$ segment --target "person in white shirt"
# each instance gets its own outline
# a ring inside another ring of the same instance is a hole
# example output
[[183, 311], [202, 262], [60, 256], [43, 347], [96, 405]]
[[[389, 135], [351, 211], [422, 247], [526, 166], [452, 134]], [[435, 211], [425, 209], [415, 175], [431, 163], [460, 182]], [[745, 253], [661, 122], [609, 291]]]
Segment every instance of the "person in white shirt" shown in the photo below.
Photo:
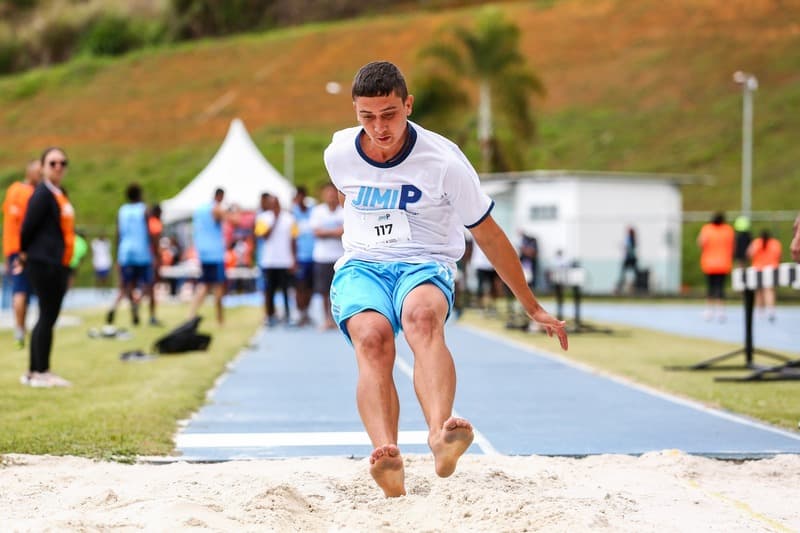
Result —
[[314, 233], [315, 239], [312, 257], [314, 262], [314, 290], [323, 296], [325, 321], [321, 329], [336, 329], [336, 324], [331, 313], [330, 290], [334, 274], [334, 266], [336, 262], [343, 254], [342, 236], [344, 228], [344, 214], [343, 209], [339, 204], [337, 191], [333, 185], [329, 183], [322, 188], [322, 203], [314, 207], [311, 214], [310, 225]]
[[465, 250], [461, 226], [466, 226], [533, 321], [539, 322], [550, 335], [556, 334], [564, 350], [568, 343], [564, 322], [555, 319], [542, 308], [527, 285], [516, 250], [491, 216], [492, 200], [480, 190], [478, 175], [456, 144], [407, 120], [414, 101], [397, 66], [387, 62], [370, 62], [355, 75], [351, 93], [359, 126], [336, 132], [323, 157], [344, 209], [343, 257], [337, 262], [331, 293], [333, 318], [355, 350], [358, 365], [357, 406], [374, 449], [370, 457], [370, 474], [388, 498], [405, 494], [403, 461], [397, 446], [399, 401], [392, 374], [396, 355], [394, 336], [402, 329], [415, 357], [414, 386], [429, 429], [428, 443], [434, 455], [436, 475], [448, 478], [454, 471], [459, 457], [467, 450], [475, 436], [470, 422], [452, 415], [456, 381], [453, 359], [445, 343], [444, 325], [452, 307], [455, 264]]
[[111, 251], [111, 243], [105, 235], [102, 235], [91, 240], [92, 259], [92, 263], [95, 276], [95, 282], [96, 286], [108, 289], [111, 269], [113, 265], [113, 261]]
[[261, 198], [262, 212], [257, 215], [255, 223], [255, 235], [259, 240], [259, 264], [265, 281], [265, 324], [272, 327], [278, 323], [275, 311], [274, 299], [277, 291], [281, 291], [284, 301], [284, 320], [287, 325], [290, 317], [289, 298], [288, 292], [292, 281], [292, 274], [296, 267], [296, 238], [298, 234], [298, 229], [293, 216], [287, 211], [282, 210], [279, 200], [275, 197], [265, 193]]

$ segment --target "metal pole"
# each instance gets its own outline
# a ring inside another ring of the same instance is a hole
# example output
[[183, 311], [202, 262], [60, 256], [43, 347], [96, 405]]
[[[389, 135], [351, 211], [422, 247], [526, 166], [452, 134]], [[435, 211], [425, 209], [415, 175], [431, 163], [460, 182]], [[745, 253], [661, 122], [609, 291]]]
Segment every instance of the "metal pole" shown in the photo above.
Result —
[[758, 87], [758, 79], [753, 75], [742, 71], [738, 71], [733, 74], [733, 78], [735, 82], [742, 85], [743, 89], [742, 146], [742, 214], [749, 218], [751, 216], [752, 202], [752, 183], [753, 135], [752, 131], [753, 125], [753, 93]]
[[742, 157], [742, 214], [750, 219], [751, 214], [752, 182], [752, 130], [753, 116], [752, 93], [748, 77], [748, 81], [743, 84], [743, 134]]

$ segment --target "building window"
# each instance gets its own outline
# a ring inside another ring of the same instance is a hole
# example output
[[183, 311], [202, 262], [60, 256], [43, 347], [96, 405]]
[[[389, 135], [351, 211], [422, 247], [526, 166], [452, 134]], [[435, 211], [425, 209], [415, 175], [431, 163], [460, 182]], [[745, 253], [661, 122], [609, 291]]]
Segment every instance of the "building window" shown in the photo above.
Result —
[[535, 205], [529, 207], [529, 219], [533, 221], [552, 220], [556, 220], [558, 217], [558, 207], [555, 205]]

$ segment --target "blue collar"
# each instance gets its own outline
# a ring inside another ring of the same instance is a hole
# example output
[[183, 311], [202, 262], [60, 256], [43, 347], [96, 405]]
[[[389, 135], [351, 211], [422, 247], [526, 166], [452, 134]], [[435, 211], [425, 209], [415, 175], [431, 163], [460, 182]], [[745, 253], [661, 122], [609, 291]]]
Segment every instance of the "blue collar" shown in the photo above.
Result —
[[384, 162], [379, 162], [372, 159], [365, 154], [360, 144], [360, 137], [365, 134], [363, 128], [355, 138], [355, 146], [358, 153], [366, 162], [373, 166], [380, 168], [390, 168], [398, 165], [404, 161], [410, 154], [416, 142], [417, 137], [417, 133], [409, 121], [407, 124], [407, 136], [403, 145], [400, 150], [396, 155]]

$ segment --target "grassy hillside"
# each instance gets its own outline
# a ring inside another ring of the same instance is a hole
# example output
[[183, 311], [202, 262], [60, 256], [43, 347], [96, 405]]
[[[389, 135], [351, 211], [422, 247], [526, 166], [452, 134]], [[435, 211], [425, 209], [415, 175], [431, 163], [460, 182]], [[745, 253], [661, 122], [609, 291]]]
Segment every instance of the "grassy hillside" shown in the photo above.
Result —
[[[540, 137], [526, 155], [529, 168], [567, 168], [712, 174], [717, 185], [685, 187], [684, 208], [691, 210], [736, 209], [740, 203], [741, 91], [732, 81], [732, 72], [741, 69], [757, 74], [761, 86], [755, 97], [754, 210], [798, 209], [796, 192], [800, 186], [800, 123], [796, 119], [800, 98], [800, 4], [797, 0], [562, 0], [497, 4], [522, 28], [524, 53], [547, 87], [548, 97], [536, 103], [540, 119]], [[73, 162], [68, 180], [83, 225], [108, 225], [127, 181], [142, 181], [151, 200], [172, 196], [204, 166], [220, 143], [232, 117], [241, 117], [268, 158], [281, 170], [283, 164], [282, 139], [287, 132], [295, 135], [297, 182], [315, 184], [326, 179], [320, 153], [333, 130], [355, 123], [347, 92], [332, 96], [323, 89], [329, 80], [348, 86], [357, 67], [375, 58], [391, 59], [404, 69], [413, 87], [417, 50], [446, 25], [471, 23], [479, 9], [368, 18], [140, 52], [117, 60], [83, 59], [51, 69], [0, 80], [0, 186], [17, 177], [26, 160], [51, 143], [65, 146]], [[478, 155], [474, 140], [464, 146], [469, 155]]]

